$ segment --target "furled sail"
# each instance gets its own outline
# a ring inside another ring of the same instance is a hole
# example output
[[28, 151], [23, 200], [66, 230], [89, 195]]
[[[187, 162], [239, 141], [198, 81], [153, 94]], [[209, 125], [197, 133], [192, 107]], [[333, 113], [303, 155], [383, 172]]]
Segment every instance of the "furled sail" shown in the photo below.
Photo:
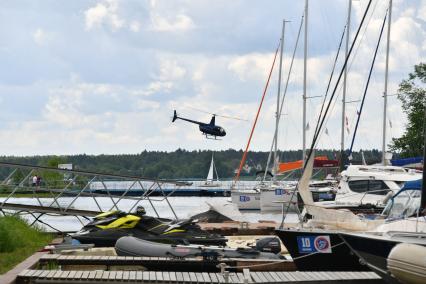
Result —
[[306, 163], [305, 169], [299, 182], [298, 189], [300, 195], [302, 199], [307, 213], [312, 216], [312, 219], [308, 221], [308, 226], [317, 227], [324, 227], [328, 229], [341, 229], [358, 231], [363, 230], [363, 231], [372, 230], [385, 222], [382, 220], [368, 220], [362, 219], [348, 210], [340, 209], [328, 209], [320, 206], [314, 203], [309, 187], [309, 182], [312, 174], [314, 163], [314, 155], [312, 153]]

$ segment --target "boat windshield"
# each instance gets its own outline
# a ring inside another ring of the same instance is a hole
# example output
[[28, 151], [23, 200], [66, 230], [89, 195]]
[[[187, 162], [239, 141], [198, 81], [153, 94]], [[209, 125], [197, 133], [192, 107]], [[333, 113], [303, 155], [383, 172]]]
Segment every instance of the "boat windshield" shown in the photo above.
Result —
[[416, 215], [420, 205], [421, 190], [405, 190], [400, 192], [389, 201], [381, 214], [385, 216], [389, 219], [390, 218], [395, 219], [411, 217]]

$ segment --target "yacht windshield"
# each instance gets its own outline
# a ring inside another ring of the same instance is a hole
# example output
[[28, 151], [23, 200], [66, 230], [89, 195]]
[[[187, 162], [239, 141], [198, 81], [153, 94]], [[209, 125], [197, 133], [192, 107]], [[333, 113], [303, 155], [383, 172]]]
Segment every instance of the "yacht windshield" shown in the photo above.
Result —
[[390, 200], [385, 208], [382, 213], [384, 215], [388, 218], [393, 218], [391, 219], [400, 218], [405, 218], [415, 216], [420, 206], [420, 202], [421, 192], [420, 190], [404, 190], [395, 196]]

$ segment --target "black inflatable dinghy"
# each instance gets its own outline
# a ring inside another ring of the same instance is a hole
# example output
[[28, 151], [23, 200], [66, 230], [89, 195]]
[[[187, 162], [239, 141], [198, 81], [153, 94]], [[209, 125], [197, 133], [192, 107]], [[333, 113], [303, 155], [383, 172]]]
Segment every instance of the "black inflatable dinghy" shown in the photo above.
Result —
[[129, 236], [120, 238], [116, 243], [115, 246], [116, 253], [120, 256], [135, 256], [158, 257], [187, 258], [201, 256], [206, 259], [229, 258], [258, 259], [282, 259], [281, 255], [268, 252], [262, 252], [252, 248], [239, 248], [235, 249], [231, 248], [226, 248], [214, 246], [180, 245], [173, 245], [153, 242], [144, 240]]

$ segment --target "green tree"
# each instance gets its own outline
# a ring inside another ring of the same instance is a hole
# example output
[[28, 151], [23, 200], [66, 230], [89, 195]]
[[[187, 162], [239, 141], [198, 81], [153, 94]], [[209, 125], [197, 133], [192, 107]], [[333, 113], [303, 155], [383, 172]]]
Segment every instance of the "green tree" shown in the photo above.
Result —
[[424, 115], [426, 103], [426, 90], [425, 86], [426, 82], [426, 63], [421, 63], [414, 66], [414, 73], [410, 73], [408, 79], [402, 81], [399, 87], [397, 95], [399, 100], [401, 101], [404, 113], [406, 113], [408, 121], [404, 134], [399, 138], [394, 138], [389, 146], [394, 151], [400, 153], [401, 157], [406, 157], [421, 156], [423, 152], [424, 134], [423, 127], [424, 129]]

